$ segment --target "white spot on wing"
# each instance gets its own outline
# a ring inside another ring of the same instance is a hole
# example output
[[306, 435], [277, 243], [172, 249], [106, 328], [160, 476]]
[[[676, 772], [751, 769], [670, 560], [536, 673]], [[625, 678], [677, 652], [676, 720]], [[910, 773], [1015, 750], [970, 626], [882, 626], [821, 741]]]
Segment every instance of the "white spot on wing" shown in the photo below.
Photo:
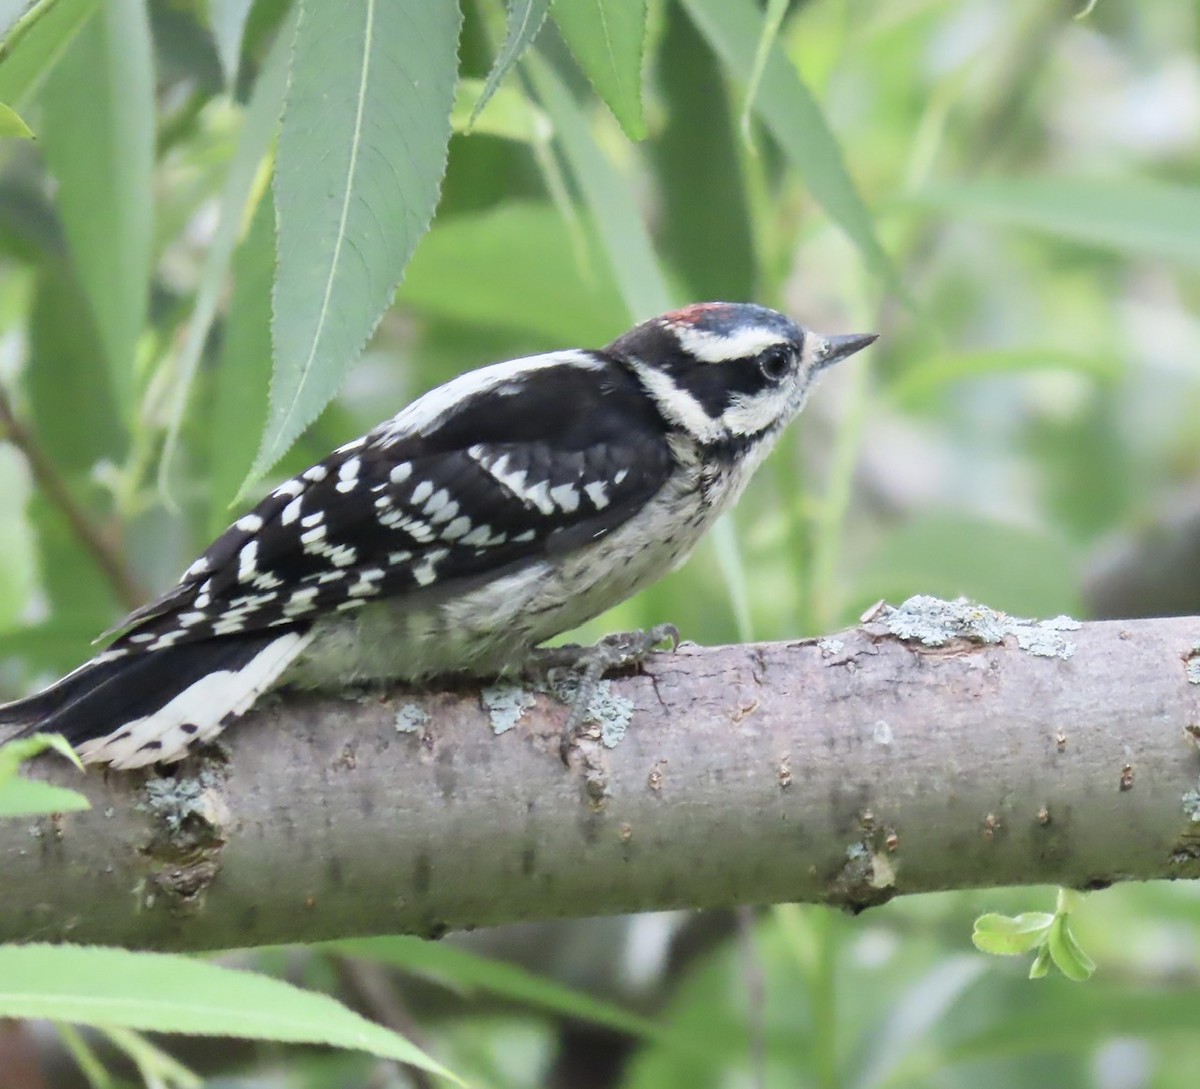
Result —
[[549, 515], [555, 512], [555, 504], [551, 497], [548, 481], [543, 480], [531, 485], [527, 483], [528, 471], [523, 469], [515, 471], [508, 470], [509, 457], [507, 453], [493, 459], [489, 455], [486, 447], [474, 446], [468, 451], [494, 479], [516, 499], [525, 504], [535, 506], [542, 514]]
[[319, 591], [318, 586], [307, 586], [293, 591], [284, 607], [284, 616], [297, 616], [307, 611], [311, 606]]
[[252, 540], [245, 545], [239, 553], [238, 582], [245, 582], [254, 576], [256, 572], [258, 541]]
[[484, 546], [488, 544], [491, 537], [491, 526], [486, 524], [482, 524], [462, 538], [462, 544], [474, 546]]
[[604, 482], [593, 482], [586, 484], [584, 490], [597, 510], [604, 509], [610, 502]]
[[359, 572], [359, 580], [348, 588], [347, 593], [353, 596], [367, 596], [379, 593], [381, 588], [378, 583], [384, 577], [384, 571], [379, 568], [369, 568]]
[[441, 537], [445, 540], [456, 540], [468, 534], [471, 529], [471, 523], [470, 518], [464, 515], [456, 518], [443, 528], [441, 532]]
[[549, 482], [544, 480], [527, 488], [525, 494], [526, 500], [532, 502], [543, 515], [552, 515], [555, 511], [555, 504], [550, 495]]
[[311, 553], [319, 551], [319, 543], [323, 541], [327, 532], [327, 528], [324, 524], [313, 527], [300, 535], [300, 539], [304, 548], [305, 552]]
[[562, 484], [550, 489], [550, 495], [557, 506], [565, 513], [572, 513], [579, 508], [581, 499], [579, 491], [573, 484]]
[[248, 513], [237, 520], [235, 524], [237, 529], [251, 533], [256, 533], [263, 527], [263, 519], [258, 515], [254, 513]]
[[273, 497], [299, 497], [303, 492], [305, 487], [302, 481], [298, 479], [291, 479], [281, 484], [271, 493]]
[[289, 525], [296, 521], [299, 516], [302, 505], [302, 498], [298, 497], [290, 502], [283, 510], [281, 514], [280, 521], [282, 525]]
[[361, 466], [361, 459], [356, 456], [344, 461], [338, 471], [339, 480], [336, 487], [339, 492], [347, 493], [353, 490], [358, 484], [358, 477]]
[[432, 495], [434, 488], [432, 482], [426, 480], [419, 483], [413, 490], [410, 500], [411, 504], [415, 506], [423, 504]]
[[436, 565], [448, 554], [448, 550], [442, 549], [435, 549], [427, 553], [421, 564], [413, 569], [413, 576], [419, 585], [427, 586], [436, 581]]
[[443, 488], [434, 493], [425, 504], [423, 508], [423, 514], [430, 519], [431, 523], [438, 524], [451, 518], [457, 513], [458, 504], [450, 499], [449, 492]]

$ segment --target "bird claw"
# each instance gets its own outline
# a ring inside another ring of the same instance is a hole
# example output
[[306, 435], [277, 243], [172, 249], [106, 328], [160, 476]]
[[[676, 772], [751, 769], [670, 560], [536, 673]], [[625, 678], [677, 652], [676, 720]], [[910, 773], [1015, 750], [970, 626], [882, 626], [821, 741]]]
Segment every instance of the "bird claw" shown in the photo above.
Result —
[[646, 630], [613, 633], [588, 646], [573, 644], [556, 647], [535, 649], [525, 663], [524, 671], [531, 676], [545, 678], [550, 685], [563, 692], [570, 705], [570, 712], [564, 728], [564, 740], [569, 741], [586, 719], [589, 707], [602, 679], [608, 673], [641, 667], [655, 650], [668, 641], [672, 652], [678, 648], [680, 641], [678, 629], [671, 623], [663, 623]]

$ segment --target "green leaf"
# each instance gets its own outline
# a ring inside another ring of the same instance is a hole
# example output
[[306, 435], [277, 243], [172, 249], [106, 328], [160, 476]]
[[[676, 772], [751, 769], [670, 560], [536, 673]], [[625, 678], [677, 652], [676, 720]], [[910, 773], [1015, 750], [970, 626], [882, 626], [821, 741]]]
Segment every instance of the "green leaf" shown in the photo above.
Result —
[[235, 83], [239, 67], [242, 43], [249, 14], [255, 0], [207, 0], [208, 26], [214, 42], [226, 83], [231, 87]]
[[[288, 61], [295, 24], [291, 17], [282, 26], [259, 75], [245, 113], [242, 127], [221, 195], [217, 225], [209, 243], [197, 288], [193, 309], [175, 367], [178, 376], [176, 393], [159, 468], [159, 488], [166, 495], [169, 472], [183, 423], [189, 391], [214, 319], [234, 248], [246, 222], [247, 205], [252, 198], [262, 162], [269, 149], [277, 129], [287, 82]], [[265, 413], [254, 420], [253, 436], [260, 434]], [[274, 237], [269, 248], [274, 262]], [[270, 358], [268, 341], [266, 359]]]
[[263, 195], [248, 232], [233, 257], [233, 285], [223, 344], [216, 372], [216, 390], [210, 418], [211, 447], [210, 532], [219, 533], [229, 521], [229, 510], [252, 462], [267, 413], [267, 392], [270, 376], [271, 322], [271, 290], [275, 267], [275, 220], [273, 199], [269, 191]]
[[90, 809], [90, 803], [85, 796], [75, 791], [52, 784], [26, 779], [18, 776], [0, 784], [0, 818], [26, 817]]
[[175, 955], [64, 945], [29, 944], [0, 946], [0, 1017], [43, 1018], [97, 1026], [319, 1044], [365, 1051], [412, 1065], [458, 1082], [458, 1078], [397, 1033], [371, 1023], [324, 995], [307, 992], [284, 982]]
[[[744, 157], [733, 119], [728, 83], [717, 60], [681, 7], [671, 5], [656, 59], [656, 84], [665, 108], [666, 122], [647, 149], [653, 157], [658, 177], [670, 186], [670, 196], [656, 211], [655, 239], [661, 253], [686, 286], [685, 293], [690, 299], [753, 299], [758, 293], [755, 228], [743, 166]], [[670, 184], [673, 179], [686, 179], [686, 184]]]
[[154, 86], [149, 25], [145, 4], [136, 0], [106, 0], [97, 16], [80, 32], [45, 88], [44, 146], [49, 164], [58, 181], [58, 202], [76, 268], [90, 304], [119, 403], [128, 416], [132, 411], [137, 343], [146, 318], [153, 235]]
[[32, 131], [21, 117], [9, 106], [0, 101], [0, 138], [12, 138], [33, 139], [34, 135]]
[[151, 1044], [143, 1035], [132, 1030], [108, 1026], [99, 1030], [117, 1049], [123, 1052], [133, 1062], [143, 1083], [149, 1087], [168, 1089], [176, 1086], [180, 1089], [203, 1089], [204, 1080], [181, 1064], [165, 1051]]
[[[818, 202], [858, 248], [871, 269], [887, 281], [896, 283], [896, 272], [877, 238], [873, 220], [846, 168], [841, 149], [813, 96], [777, 44], [771, 45], [753, 107]], [[759, 37], [761, 15], [752, 0], [682, 0], [692, 19], [718, 55], [736, 76], [752, 70]]]
[[1065, 916], [1080, 909], [1084, 898], [1083, 894], [1077, 890], [1066, 887], [1059, 887], [1057, 892], [1056, 905], [1056, 914]]
[[927, 402], [932, 396], [951, 384], [989, 376], [1042, 371], [1066, 371], [1105, 381], [1115, 380], [1123, 368], [1116, 357], [1091, 355], [1046, 347], [1025, 347], [964, 352], [953, 355], [918, 357], [898, 375], [887, 391], [889, 395], [899, 405], [910, 406]]
[[912, 195], [911, 202], [948, 214], [1008, 227], [1022, 227], [1134, 257], [1166, 259], [1191, 268], [1200, 268], [1200, 187], [1177, 186], [1135, 178], [1112, 180], [1053, 177], [1031, 178], [995, 178], [967, 184], [930, 186]]
[[489, 135], [531, 144], [548, 141], [552, 128], [544, 113], [518, 89], [512, 86], [499, 88], [487, 101], [486, 109], [482, 104], [485, 84], [481, 80], [461, 79], [458, 84], [451, 120], [453, 132]]
[[754, 104], [770, 52], [777, 39], [782, 22], [791, 0], [768, 0], [767, 7], [762, 27], [745, 93], [745, 101], [741, 117], [740, 126], [745, 142], [752, 147], [751, 117]]
[[411, 253], [430, 222], [446, 162], [461, 16], [457, 4], [404, 0], [348, 0], [340, 5], [303, 0], [295, 41], [275, 181], [279, 265], [274, 294], [273, 324], [274, 364], [268, 425], [248, 482], [271, 467], [335, 394], [347, 368], [360, 352], [393, 295]]
[[[61, 473], [85, 475], [101, 460], [119, 461], [123, 452], [123, 425], [103, 358], [97, 358], [98, 331], [77, 273], [67, 262], [50, 258], [43, 262], [36, 281], [36, 291], [29, 317], [29, 363], [22, 378], [28, 397], [32, 424], [39, 441]], [[78, 425], [86, 418], [88, 427]]]
[[645, 0], [568, 0], [553, 7], [553, 17], [563, 37], [597, 93], [605, 102], [627, 136], [633, 140], [641, 140], [647, 135], [643, 109], [642, 78], [646, 34], [647, 6]]
[[37, 733], [29, 737], [9, 742], [0, 747], [0, 781], [14, 774], [18, 765], [47, 750], [53, 750], [75, 765], [79, 770], [83, 770], [83, 765], [75, 751], [61, 735]]
[[89, 809], [91, 804], [86, 797], [75, 791], [44, 782], [18, 777], [19, 764], [50, 748], [68, 759], [82, 771], [82, 765], [76, 753], [60, 734], [37, 734], [0, 746], [0, 817], [22, 817]]
[[1055, 916], [1047, 938], [1046, 946], [1054, 963], [1067, 978], [1077, 982], [1087, 981], [1094, 972], [1096, 965], [1079, 945], [1070, 928], [1068, 915], [1060, 914]]
[[529, 54], [526, 64], [542, 104], [554, 125], [555, 133], [595, 222], [602, 243], [607, 253], [621, 294], [632, 319], [641, 320], [670, 309], [671, 295], [636, 203], [628, 185], [595, 142], [586, 119], [561, 79], [544, 60]]
[[34, 598], [36, 587], [36, 543], [26, 512], [33, 485], [28, 465], [21, 453], [9, 444], [0, 444], [0, 510], [7, 512], [0, 520], [0, 574], [0, 631], [6, 631], [20, 624]]
[[[20, 19], [25, 9], [28, 5], [28, 0], [0, 0], [0, 41], [6, 38], [12, 28]], [[55, 0], [43, 0], [43, 5], [47, 6]]]
[[1033, 979], [1043, 978], [1048, 974], [1051, 963], [1051, 956], [1047, 945], [1043, 944], [1039, 949], [1030, 969], [1028, 978]]
[[[20, 645], [29, 640], [31, 653], [42, 667], [59, 671], [75, 666], [95, 652], [90, 641], [128, 610], [117, 600], [112, 586], [93, 554], [81, 541], [60, 509], [51, 505], [41, 491], [34, 491], [27, 508], [35, 536], [42, 589], [50, 610], [47, 622], [33, 632], [17, 632], [16, 639]], [[78, 499], [82, 489], [76, 489]], [[89, 514], [97, 513], [89, 507]]]
[[80, 1070], [91, 1089], [112, 1089], [113, 1082], [102, 1062], [81, 1035], [72, 1026], [62, 1023], [56, 1023], [54, 1027], [61, 1043]]
[[472, 128], [478, 115], [491, 98], [501, 83], [534, 40], [544, 24], [552, 0], [509, 0], [506, 39], [497, 56], [481, 92], [469, 117], [467, 128]]
[[980, 951], [994, 955], [1013, 955], [1024, 954], [1042, 945], [1055, 918], [1054, 914], [1030, 912], [1013, 917], [996, 914], [985, 914], [976, 919], [971, 940]]
[[[31, 669], [63, 674], [78, 663], [97, 632], [103, 629], [103, 623], [88, 624], [85, 617], [80, 620], [72, 616], [55, 614], [41, 624], [0, 633], [0, 660], [21, 659], [29, 663]], [[86, 576], [92, 577], [90, 570]]]
[[600, 1024], [640, 1038], [657, 1037], [658, 1028], [644, 1018], [571, 989], [551, 980], [541, 978], [519, 967], [480, 956], [462, 948], [407, 936], [343, 940], [321, 944], [326, 951], [368, 959], [455, 986], [459, 989], [481, 990], [564, 1016]]
[[[439, 219], [416, 254], [397, 298], [400, 303], [464, 324], [486, 323], [538, 335], [549, 345], [599, 346], [609, 342], [628, 318], [607, 266], [595, 271], [581, 270], [574, 260], [567, 228], [550, 205], [511, 201], [486, 212]], [[504, 268], [504, 276], [495, 275], [496, 268]]]
[[0, 46], [0, 100], [18, 108], [23, 106], [62, 57], [78, 32], [95, 10], [100, 0], [42, 0], [19, 20]]

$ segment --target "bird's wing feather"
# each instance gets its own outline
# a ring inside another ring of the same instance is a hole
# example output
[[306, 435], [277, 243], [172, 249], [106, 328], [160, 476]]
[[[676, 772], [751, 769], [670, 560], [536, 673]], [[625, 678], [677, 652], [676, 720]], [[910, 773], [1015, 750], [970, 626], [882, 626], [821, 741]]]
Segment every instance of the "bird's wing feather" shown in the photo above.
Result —
[[[663, 427], [632, 375], [611, 366], [592, 383], [579, 383], [579, 363], [567, 352], [562, 361], [496, 381], [485, 381], [470, 398], [434, 391], [389, 422], [278, 488], [214, 542], [175, 588], [128, 618], [114, 647], [153, 649], [204, 638], [296, 624], [335, 607], [406, 593], [450, 594], [465, 581], [602, 537], [631, 517], [665, 482], [672, 466]], [[523, 412], [516, 416], [506, 402], [519, 385]]]

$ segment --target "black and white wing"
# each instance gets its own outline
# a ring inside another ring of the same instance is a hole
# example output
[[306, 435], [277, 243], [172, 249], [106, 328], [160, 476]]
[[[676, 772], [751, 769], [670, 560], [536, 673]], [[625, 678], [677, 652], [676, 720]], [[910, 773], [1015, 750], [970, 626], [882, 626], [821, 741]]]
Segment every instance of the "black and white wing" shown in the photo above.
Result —
[[215, 541], [171, 592], [129, 617], [113, 647], [155, 650], [192, 641], [301, 624], [323, 613], [353, 609], [369, 601], [402, 594], [453, 595], [462, 587], [510, 565], [563, 553], [599, 539], [627, 520], [661, 487], [672, 469], [664, 428], [634, 377], [589, 352], [564, 352], [487, 367], [430, 392], [394, 418], [279, 487]]

